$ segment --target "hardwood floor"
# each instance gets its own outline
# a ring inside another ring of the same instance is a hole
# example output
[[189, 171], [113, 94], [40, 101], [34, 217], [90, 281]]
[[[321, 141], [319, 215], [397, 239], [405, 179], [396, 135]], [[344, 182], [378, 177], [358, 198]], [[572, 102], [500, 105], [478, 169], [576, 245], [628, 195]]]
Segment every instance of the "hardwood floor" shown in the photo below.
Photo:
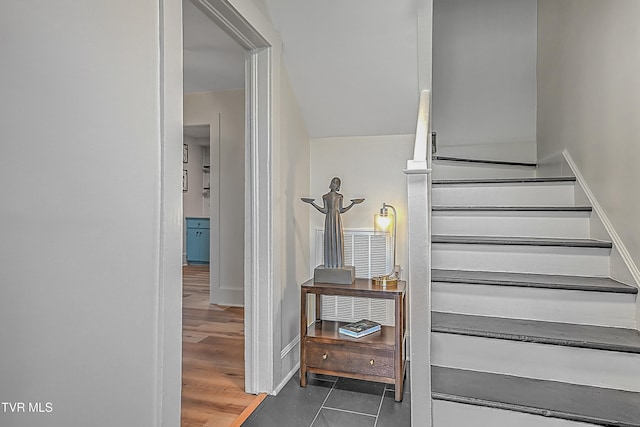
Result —
[[182, 427], [228, 427], [242, 424], [241, 420], [248, 416], [246, 409], [256, 406], [265, 396], [244, 393], [244, 308], [209, 305], [209, 266], [183, 266], [183, 355], [182, 378]]

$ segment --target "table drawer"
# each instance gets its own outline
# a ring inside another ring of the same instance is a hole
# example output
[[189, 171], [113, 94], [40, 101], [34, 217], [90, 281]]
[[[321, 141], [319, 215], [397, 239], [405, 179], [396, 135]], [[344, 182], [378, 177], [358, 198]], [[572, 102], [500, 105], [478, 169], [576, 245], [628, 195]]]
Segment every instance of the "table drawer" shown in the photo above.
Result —
[[209, 224], [210, 220], [206, 218], [186, 218], [186, 227], [188, 228], [209, 229], [210, 225]]
[[339, 372], [346, 372], [365, 375], [392, 378], [394, 377], [394, 362], [393, 351], [379, 350], [373, 350], [369, 349], [364, 351], [357, 346], [351, 346], [347, 343], [331, 344], [307, 342], [306, 347], [306, 365], [309, 367]]

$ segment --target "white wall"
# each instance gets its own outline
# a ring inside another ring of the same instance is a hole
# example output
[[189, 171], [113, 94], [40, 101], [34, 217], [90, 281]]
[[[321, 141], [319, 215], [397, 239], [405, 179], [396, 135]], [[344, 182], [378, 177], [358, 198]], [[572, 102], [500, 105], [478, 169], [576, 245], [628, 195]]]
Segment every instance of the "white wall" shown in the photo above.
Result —
[[278, 165], [275, 169], [274, 178], [274, 243], [277, 247], [276, 268], [277, 277], [275, 281], [276, 293], [279, 297], [276, 303], [276, 325], [280, 326], [276, 332], [276, 342], [281, 344], [275, 347], [280, 351], [281, 362], [278, 376], [282, 378], [294, 368], [299, 360], [299, 348], [296, 344], [300, 331], [300, 285], [313, 276], [309, 269], [309, 223], [310, 213], [307, 205], [301, 202], [300, 198], [308, 194], [310, 186], [310, 144], [307, 130], [283, 64], [282, 63], [280, 83], [280, 103], [283, 114], [283, 119], [280, 124], [280, 142], [274, 157]]
[[[342, 216], [345, 229], [373, 229], [374, 214], [378, 213], [383, 201], [396, 207], [398, 215], [397, 263], [406, 270], [407, 250], [406, 232], [407, 228], [407, 185], [406, 176], [403, 172], [407, 161], [412, 156], [415, 135], [397, 135], [395, 136], [374, 136], [312, 139], [311, 148], [311, 193], [306, 196], [313, 197], [321, 203], [322, 195], [329, 191], [329, 184], [333, 176], [341, 177], [342, 183], [341, 191], [346, 201], [352, 198], [365, 197], [365, 203], [355, 206]], [[324, 228], [324, 216], [311, 207], [307, 207], [311, 214], [311, 245], [312, 263], [315, 259], [315, 228]]]
[[[211, 171], [210, 210], [211, 262], [210, 266], [211, 278], [211, 291], [210, 298], [212, 303], [226, 305], [243, 305], [244, 269], [244, 176], [245, 155], [244, 89], [216, 92], [201, 92], [184, 94], [184, 125], [210, 125], [210, 161]], [[202, 185], [198, 193], [202, 195]]]
[[266, 0], [251, 0], [251, 1], [254, 5], [265, 17], [269, 17], [269, 14], [267, 5], [265, 1]]
[[595, 196], [627, 248], [636, 265], [640, 264], [640, 200], [638, 194], [640, 151], [640, 32], [638, 25], [640, 18], [640, 2], [632, 0], [539, 0], [538, 73], [538, 158], [545, 159], [566, 149], [574, 160]]
[[[438, 153], [484, 158], [535, 161], [536, 121], [536, 0], [433, 0], [433, 128], [437, 133]], [[484, 146], [477, 150], [477, 144]]]
[[[176, 118], [163, 108], [160, 74], [168, 86], [181, 79], [179, 57], [165, 68], [159, 53], [161, 4], [177, 18], [162, 22], [179, 29], [180, 9], [175, 10], [176, 2], [84, 1], [37, 2], [28, 0], [7, 0], [0, 2], [0, 47], [5, 65], [0, 68], [0, 134], [0, 236], [0, 325], [0, 394], [2, 402], [51, 403], [52, 413], [6, 413], [0, 406], [0, 426], [144, 426], [175, 425], [179, 422], [180, 354], [180, 176], [181, 130], [179, 106]], [[162, 140], [164, 125], [176, 128], [175, 138]], [[176, 176], [162, 177], [162, 162], [169, 163]]]
[[183, 193], [183, 207], [184, 217], [190, 217], [209, 216], [205, 212], [206, 208], [204, 204], [209, 204], [209, 198], [203, 197], [203, 151], [209, 144], [209, 138], [194, 138], [184, 135], [184, 143], [189, 146], [188, 163], [182, 165], [188, 172], [188, 191]]

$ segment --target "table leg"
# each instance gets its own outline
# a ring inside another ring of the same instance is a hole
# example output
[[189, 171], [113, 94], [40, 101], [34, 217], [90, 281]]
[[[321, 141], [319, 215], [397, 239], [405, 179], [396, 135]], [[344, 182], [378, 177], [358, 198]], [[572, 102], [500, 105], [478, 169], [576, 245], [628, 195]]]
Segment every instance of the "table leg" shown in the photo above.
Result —
[[306, 370], [306, 355], [305, 346], [307, 331], [307, 293], [304, 287], [301, 291], [301, 317], [300, 330], [300, 387], [306, 387], [307, 383]]
[[403, 396], [404, 374], [404, 363], [403, 338], [404, 332], [403, 328], [404, 324], [404, 300], [402, 294], [395, 295], [395, 361], [394, 365], [395, 373], [395, 401], [402, 401]]
[[316, 322], [321, 322], [322, 316], [322, 312], [321, 295], [319, 294], [315, 294], [315, 310], [316, 314], [315, 319], [316, 317]]

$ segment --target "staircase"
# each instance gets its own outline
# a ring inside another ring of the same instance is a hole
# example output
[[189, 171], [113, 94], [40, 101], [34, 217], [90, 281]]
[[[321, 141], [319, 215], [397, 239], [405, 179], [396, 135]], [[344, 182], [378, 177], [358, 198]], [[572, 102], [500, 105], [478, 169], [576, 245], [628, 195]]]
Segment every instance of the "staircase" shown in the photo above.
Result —
[[590, 238], [591, 206], [575, 203], [576, 181], [574, 177], [538, 177], [535, 165], [523, 163], [469, 161], [465, 159], [434, 159], [432, 189], [432, 306], [431, 373], [434, 427], [478, 426], [640, 426], [640, 334], [636, 329], [636, 309], [637, 288], [609, 278], [612, 242]]

